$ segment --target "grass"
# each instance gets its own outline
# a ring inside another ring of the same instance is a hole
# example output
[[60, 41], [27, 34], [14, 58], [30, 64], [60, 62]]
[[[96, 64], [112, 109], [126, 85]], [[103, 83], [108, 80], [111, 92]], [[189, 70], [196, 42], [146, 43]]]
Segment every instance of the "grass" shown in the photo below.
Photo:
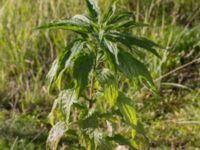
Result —
[[[67, 18], [77, 13], [84, 12], [85, 10], [82, 0], [62, 0], [58, 1], [54, 0], [45, 1], [35, 0], [0, 0], [0, 105], [0, 149], [44, 149], [45, 142], [50, 128], [47, 118], [50, 111], [54, 96], [49, 96], [45, 84], [45, 76], [53, 59], [64, 48], [68, 41], [74, 36], [71, 32], [51, 31], [40, 32], [33, 29], [38, 25], [51, 20]], [[148, 90], [144, 89], [134, 95], [140, 117], [145, 126], [145, 130], [150, 142], [151, 149], [196, 149], [200, 148], [199, 123], [200, 80], [200, 61], [197, 61], [166, 76], [161, 80], [157, 80], [158, 94], [152, 95]], [[161, 60], [149, 55], [144, 55], [145, 61], [148, 65], [155, 80], [171, 71], [200, 57], [200, 45], [199, 41], [200, 33], [199, 27], [200, 5], [199, 0], [178, 0], [174, 2], [165, 0], [164, 1], [154, 0], [133, 1], [129, 0], [120, 0], [118, 6], [124, 10], [128, 9], [134, 11], [136, 20], [154, 25], [152, 27], [139, 30], [132, 32], [142, 35], [147, 36], [161, 45], [166, 49], [158, 51], [161, 55]], [[99, 0], [103, 9], [110, 3], [104, 0]], [[130, 87], [127, 92], [132, 93], [134, 90]], [[188, 87], [190, 90], [183, 88]]]

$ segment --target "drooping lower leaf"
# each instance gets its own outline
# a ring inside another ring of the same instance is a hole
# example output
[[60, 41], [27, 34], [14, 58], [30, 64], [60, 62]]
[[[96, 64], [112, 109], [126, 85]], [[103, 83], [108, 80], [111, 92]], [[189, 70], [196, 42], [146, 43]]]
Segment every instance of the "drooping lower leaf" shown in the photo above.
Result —
[[130, 149], [131, 150], [137, 150], [137, 149], [133, 143], [123, 136], [119, 134], [117, 134], [112, 137], [108, 137], [108, 139], [113, 141], [120, 145], [128, 146]]
[[144, 65], [139, 61], [133, 57], [130, 53], [126, 52], [122, 49], [121, 49], [118, 56], [119, 60], [119, 68], [125, 76], [132, 80], [133, 79], [137, 79], [142, 77], [143, 78], [151, 85], [153, 85], [154, 84], [151, 76], [149, 72], [145, 66], [146, 65]]
[[105, 69], [99, 74], [98, 79], [100, 83], [103, 88], [104, 92], [104, 95], [110, 106], [111, 107], [113, 107], [115, 105], [118, 95], [118, 87], [117, 82], [114, 76], [109, 69]]
[[52, 129], [51, 129], [47, 140], [46, 147], [47, 150], [57, 150], [57, 148], [61, 138], [62, 138], [67, 129], [67, 127], [65, 123], [63, 122], [58, 122], [55, 126], [54, 125]]
[[126, 122], [130, 124], [133, 128], [135, 128], [137, 124], [137, 118], [134, 106], [133, 105], [131, 102], [131, 100], [123, 94], [121, 93], [120, 92], [118, 99], [117, 98], [117, 103], [118, 107]]
[[89, 74], [93, 67], [94, 57], [94, 55], [92, 51], [91, 51], [87, 53], [81, 53], [76, 59], [74, 63], [73, 70], [73, 76], [75, 79], [76, 92], [78, 97], [80, 96], [81, 92], [83, 92], [88, 83], [88, 80]]
[[71, 107], [76, 100], [76, 95], [75, 90], [71, 89], [67, 90], [61, 91], [58, 97], [58, 102], [60, 106], [60, 108], [66, 119], [67, 124], [68, 123], [70, 115]]

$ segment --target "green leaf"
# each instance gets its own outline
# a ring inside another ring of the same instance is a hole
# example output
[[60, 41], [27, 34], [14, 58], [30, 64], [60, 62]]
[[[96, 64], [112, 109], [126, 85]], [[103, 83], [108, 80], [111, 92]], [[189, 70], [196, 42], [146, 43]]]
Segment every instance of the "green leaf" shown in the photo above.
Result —
[[[116, 57], [108, 48], [105, 42], [101, 42], [101, 49], [103, 50], [104, 54], [106, 57], [106, 58], [108, 61], [111, 68], [116, 71], [117, 69]], [[115, 52], [114, 50], [113, 52]]]
[[135, 148], [135, 145], [123, 136], [119, 134], [117, 134], [112, 137], [108, 137], [108, 139], [113, 141], [119, 144], [120, 145], [129, 146], [130, 150], [137, 150], [137, 148]]
[[107, 13], [106, 13], [104, 17], [104, 21], [102, 22], [108, 22], [110, 19], [114, 14], [116, 10], [116, 2], [115, 2], [111, 5], [110, 6]]
[[111, 18], [108, 22], [108, 24], [114, 24], [127, 19], [134, 16], [132, 12], [121, 12], [117, 14], [111, 17]]
[[75, 79], [75, 84], [76, 92], [78, 97], [80, 96], [81, 92], [83, 92], [86, 87], [88, 83], [88, 78], [89, 74], [92, 69], [94, 61], [94, 55], [92, 51], [88, 52], [90, 53], [81, 53], [76, 59], [74, 63], [73, 70], [73, 76]]
[[84, 119], [79, 121], [79, 126], [83, 129], [94, 129], [98, 128], [99, 123], [98, 122], [98, 118], [96, 113], [94, 113], [88, 116]]
[[57, 113], [57, 111], [56, 111], [59, 104], [59, 103], [58, 99], [56, 99], [53, 104], [53, 105], [51, 109], [51, 111], [48, 116], [49, 121], [52, 126], [54, 125], [55, 120], [55, 116]]
[[118, 109], [119, 107], [120, 111], [124, 118], [126, 122], [130, 124], [133, 128], [135, 128], [137, 124], [137, 118], [134, 106], [131, 102], [131, 100], [122, 93], [120, 93], [118, 98], [117, 101]]
[[125, 51], [121, 49], [118, 56], [119, 60], [119, 68], [123, 74], [127, 77], [132, 80], [133, 79], [137, 79], [144, 78], [149, 84], [150, 85], [154, 85], [152, 78], [149, 72], [145, 66], [146, 65], [144, 65], [139, 61], [133, 57], [130, 53], [126, 52]]
[[139, 23], [135, 22], [131, 20], [132, 21], [128, 21], [122, 22], [118, 24], [112, 26], [112, 30], [124, 28], [126, 29], [127, 28], [131, 28], [131, 27], [135, 28], [142, 27], [147, 27], [148, 25], [147, 24]]
[[47, 75], [47, 79], [49, 83], [49, 91], [54, 81], [57, 81], [57, 85], [60, 89], [60, 84], [62, 77], [63, 74], [70, 65], [72, 61], [73, 58], [82, 50], [85, 43], [85, 41], [79, 39], [74, 41], [70, 44], [69, 44], [67, 48], [63, 51], [59, 57], [59, 58], [54, 61], [52, 66], [48, 74]]
[[93, 136], [96, 150], [109, 150], [113, 149], [112, 145], [110, 141], [106, 140], [106, 137], [102, 134], [104, 133], [97, 131], [99, 130], [95, 130], [93, 133]]
[[61, 138], [62, 138], [67, 129], [67, 127], [65, 123], [63, 122], [59, 122], [50, 130], [46, 145], [46, 149], [49, 150], [57, 150], [57, 148]]
[[87, 19], [80, 19], [80, 17], [75, 16], [74, 18], [66, 20], [60, 20], [51, 22], [40, 26], [35, 29], [61, 29], [70, 30], [80, 33], [78, 32], [83, 33], [88, 33], [86, 32], [91, 31], [91, 27], [89, 23], [85, 20]]
[[118, 53], [119, 51], [117, 47], [117, 44], [116, 44], [105, 39], [104, 40], [104, 44], [107, 49], [115, 56], [115, 60], [117, 64], [119, 64], [118, 57]]
[[108, 39], [115, 42], [119, 42], [123, 44], [128, 47], [133, 46], [137, 46], [146, 50], [152, 53], [158, 57], [160, 57], [156, 50], [155, 49], [156, 47], [160, 47], [158, 45], [151, 41], [145, 38], [141, 38], [123, 33], [115, 32], [113, 32], [107, 35], [107, 39]]
[[47, 75], [47, 81], [49, 85], [48, 87], [48, 91], [50, 91], [50, 89], [55, 78], [58, 67], [58, 64], [59, 60], [57, 59], [55, 59], [54, 62], [53, 62], [51, 67]]
[[90, 17], [95, 21], [97, 21], [100, 13], [100, 9], [98, 8], [96, 0], [86, 0], [88, 10], [89, 14]]
[[104, 92], [104, 95], [110, 106], [111, 107], [113, 107], [115, 105], [118, 95], [118, 87], [117, 82], [114, 76], [109, 69], [105, 69], [99, 74], [98, 79], [100, 83], [103, 88]]

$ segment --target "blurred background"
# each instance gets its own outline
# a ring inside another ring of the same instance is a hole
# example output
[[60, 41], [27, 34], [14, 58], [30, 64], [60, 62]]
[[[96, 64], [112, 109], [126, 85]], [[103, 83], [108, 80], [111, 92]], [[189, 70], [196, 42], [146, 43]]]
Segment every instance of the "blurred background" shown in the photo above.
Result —
[[[133, 30], [134, 34], [145, 36], [159, 44], [165, 49], [157, 50], [161, 56], [161, 60], [151, 55], [144, 55], [144, 61], [151, 72], [157, 88], [157, 94], [153, 94], [144, 88], [137, 92], [133, 92], [131, 87], [126, 90], [133, 97], [137, 107], [138, 116], [144, 125], [146, 135], [149, 139], [149, 147], [153, 150], [174, 149], [196, 150], [200, 149], [200, 48], [200, 0], [119, 0], [118, 7], [119, 10], [128, 10], [134, 12], [136, 21], [147, 23], [151, 27]], [[68, 18], [76, 14], [84, 13], [86, 10], [84, 0], [0, 0], [0, 149], [5, 150], [9, 149], [16, 150], [28, 149], [27, 150], [44, 149], [48, 132], [51, 127], [48, 122], [47, 117], [53, 104], [54, 96], [48, 94], [45, 82], [45, 78], [53, 60], [63, 49], [67, 44], [68, 41], [75, 36], [72, 32], [60, 31], [38, 31], [33, 29], [37, 26], [48, 21]], [[106, 0], [99, 0], [102, 9], [106, 9], [110, 1]]]

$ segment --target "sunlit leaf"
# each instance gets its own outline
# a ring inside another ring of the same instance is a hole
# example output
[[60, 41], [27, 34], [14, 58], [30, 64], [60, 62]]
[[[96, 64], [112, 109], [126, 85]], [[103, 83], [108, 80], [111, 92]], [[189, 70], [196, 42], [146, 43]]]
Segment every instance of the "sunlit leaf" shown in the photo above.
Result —
[[86, 21], [85, 21], [82, 19], [76, 17], [71, 19], [66, 20], [62, 20], [54, 21], [50, 23], [45, 24], [38, 27], [35, 29], [59, 29], [70, 30], [80, 33], [78, 32], [83, 33], [85, 33], [91, 30], [91, 28], [90, 24]]
[[108, 102], [111, 108], [112, 107], [115, 105], [118, 95], [118, 87], [117, 82], [113, 74], [108, 69], [104, 69], [99, 75], [98, 78], [100, 83], [103, 88], [105, 97]]
[[104, 44], [107, 49], [115, 56], [116, 63], [119, 64], [118, 57], [118, 53], [119, 51], [116, 44], [105, 39], [104, 40]]
[[124, 20], [126, 20], [131, 17], [133, 17], [133, 13], [131, 12], [121, 12], [113, 16], [112, 17], [108, 22], [108, 24], [114, 24]]
[[133, 105], [131, 102], [131, 100], [123, 94], [121, 93], [120, 93], [117, 101], [118, 107], [120, 110], [120, 111], [122, 114], [126, 122], [127, 122], [134, 127], [137, 125], [137, 118], [134, 106]]
[[58, 98], [58, 100], [61, 110], [65, 116], [66, 120], [67, 123], [69, 120], [70, 115], [71, 107], [76, 100], [76, 95], [75, 90], [71, 89], [67, 90], [65, 90], [60, 92]]
[[83, 47], [85, 42], [81, 40], [76, 40], [69, 44], [69, 45], [54, 62], [48, 74], [47, 73], [47, 77], [49, 84], [49, 91], [54, 81], [55, 82], [57, 79], [57, 85], [60, 89], [60, 84], [62, 77], [62, 76], [64, 72], [70, 65], [70, 62], [71, 64], [73, 58], [81, 51]]
[[107, 13], [105, 14], [104, 18], [104, 22], [108, 22], [110, 19], [114, 14], [116, 10], [116, 2], [115, 2], [111, 5], [110, 6]]
[[90, 17], [95, 21], [99, 20], [98, 19], [99, 13], [100, 15], [100, 10], [97, 5], [97, 0], [86, 0], [88, 10], [89, 14]]
[[65, 123], [63, 122], [59, 122], [50, 130], [46, 145], [46, 149], [49, 150], [57, 150], [57, 148], [61, 138], [62, 138], [67, 129], [67, 127]]

